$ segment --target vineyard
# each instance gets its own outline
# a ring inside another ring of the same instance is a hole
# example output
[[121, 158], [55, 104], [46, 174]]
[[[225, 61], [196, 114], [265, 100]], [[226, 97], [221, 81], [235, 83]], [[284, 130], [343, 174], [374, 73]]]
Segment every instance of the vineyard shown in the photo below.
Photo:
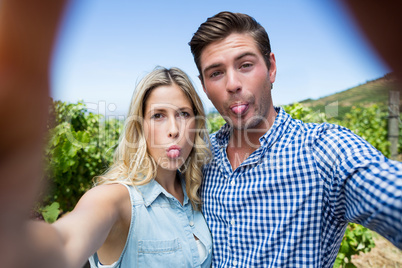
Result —
[[[48, 123], [49, 133], [49, 140], [46, 152], [47, 169], [46, 184], [50, 186], [40, 199], [44, 200], [36, 207], [36, 215], [40, 214], [47, 222], [54, 222], [59, 216], [72, 210], [79, 199], [92, 185], [94, 176], [102, 174], [108, 167], [112, 160], [113, 152], [123, 127], [123, 122], [115, 119], [107, 120], [100, 115], [89, 112], [84, 103], [71, 104], [55, 101], [50, 109], [50, 118]], [[297, 103], [283, 107], [293, 118], [302, 120], [306, 122], [329, 122], [342, 125], [350, 129], [368, 141], [385, 155], [389, 157], [390, 153], [388, 138], [388, 111], [374, 105], [367, 107], [353, 107], [341, 120], [337, 117], [332, 116], [330, 112], [325, 113], [317, 112], [302, 104]], [[334, 267], [356, 267], [352, 262], [353, 256], [363, 252], [368, 252], [375, 247], [372, 232], [361, 226], [354, 224], [350, 224], [346, 232]], [[208, 132], [213, 133], [224, 124], [224, 120], [217, 114], [208, 114]], [[399, 146], [399, 154], [401, 154], [402, 141], [400, 133]]]

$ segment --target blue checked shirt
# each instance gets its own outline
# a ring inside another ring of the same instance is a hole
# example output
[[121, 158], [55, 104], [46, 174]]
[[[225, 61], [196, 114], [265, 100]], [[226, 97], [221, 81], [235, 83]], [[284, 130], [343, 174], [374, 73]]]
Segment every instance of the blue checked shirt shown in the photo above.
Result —
[[212, 162], [204, 167], [204, 182], [201, 189], [201, 195], [204, 202], [203, 212], [213, 236], [213, 267], [332, 267], [348, 222], [358, 223], [378, 232], [402, 249], [402, 163], [389, 160], [364, 140], [345, 128], [330, 124], [309, 124], [293, 119], [280, 108], [275, 108], [278, 113], [274, 124], [260, 140], [261, 146], [233, 171], [226, 153], [226, 149], [230, 135], [230, 129], [228, 125], [223, 126], [220, 131], [211, 135], [214, 158]]

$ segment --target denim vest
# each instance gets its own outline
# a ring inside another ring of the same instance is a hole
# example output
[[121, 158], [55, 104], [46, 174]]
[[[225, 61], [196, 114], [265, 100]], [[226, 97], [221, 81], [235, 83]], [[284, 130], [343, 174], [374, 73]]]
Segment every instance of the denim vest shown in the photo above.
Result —
[[[127, 240], [121, 255], [117, 262], [109, 267], [118, 268], [145, 267], [211, 267], [212, 245], [212, 238], [208, 227], [203, 216], [200, 211], [194, 211], [188, 198], [186, 193], [184, 180], [182, 180], [182, 184], [184, 195], [184, 200], [183, 205], [174, 197], [170, 194], [156, 181], [154, 180], [144, 186], [126, 186], [129, 192], [132, 205], [132, 211], [131, 222]], [[196, 243], [194, 236], [196, 236], [206, 248], [207, 255], [202, 261], [200, 259]], [[98, 257], [96, 253], [88, 259], [92, 268], [98, 267]]]

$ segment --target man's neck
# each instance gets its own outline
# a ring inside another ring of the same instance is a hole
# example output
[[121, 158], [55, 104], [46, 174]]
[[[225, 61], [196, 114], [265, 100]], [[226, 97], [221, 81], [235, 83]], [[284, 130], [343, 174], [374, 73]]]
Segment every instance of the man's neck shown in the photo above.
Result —
[[234, 170], [252, 154], [256, 150], [261, 146], [260, 139], [272, 126], [274, 122], [277, 115], [276, 111], [273, 109], [269, 116], [264, 125], [258, 126], [252, 128], [238, 129], [234, 128], [227, 147], [227, 154], [233, 170]]
[[233, 170], [234, 170], [252, 154], [256, 149], [260, 147], [259, 139], [256, 140], [255, 137], [250, 137], [241, 133], [237, 133], [235, 136], [235, 131], [231, 137], [228, 144], [227, 149], [227, 154]]

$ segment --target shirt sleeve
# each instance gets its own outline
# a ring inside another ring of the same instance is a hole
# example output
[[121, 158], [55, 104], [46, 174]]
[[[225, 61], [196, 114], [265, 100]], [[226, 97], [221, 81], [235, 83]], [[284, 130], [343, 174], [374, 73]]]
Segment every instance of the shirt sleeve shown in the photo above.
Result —
[[325, 191], [332, 216], [339, 221], [352, 222], [360, 224], [381, 234], [399, 248], [402, 249], [402, 163], [388, 159], [366, 141], [345, 128], [324, 123], [317, 132], [312, 147], [312, 153], [325, 184]]

